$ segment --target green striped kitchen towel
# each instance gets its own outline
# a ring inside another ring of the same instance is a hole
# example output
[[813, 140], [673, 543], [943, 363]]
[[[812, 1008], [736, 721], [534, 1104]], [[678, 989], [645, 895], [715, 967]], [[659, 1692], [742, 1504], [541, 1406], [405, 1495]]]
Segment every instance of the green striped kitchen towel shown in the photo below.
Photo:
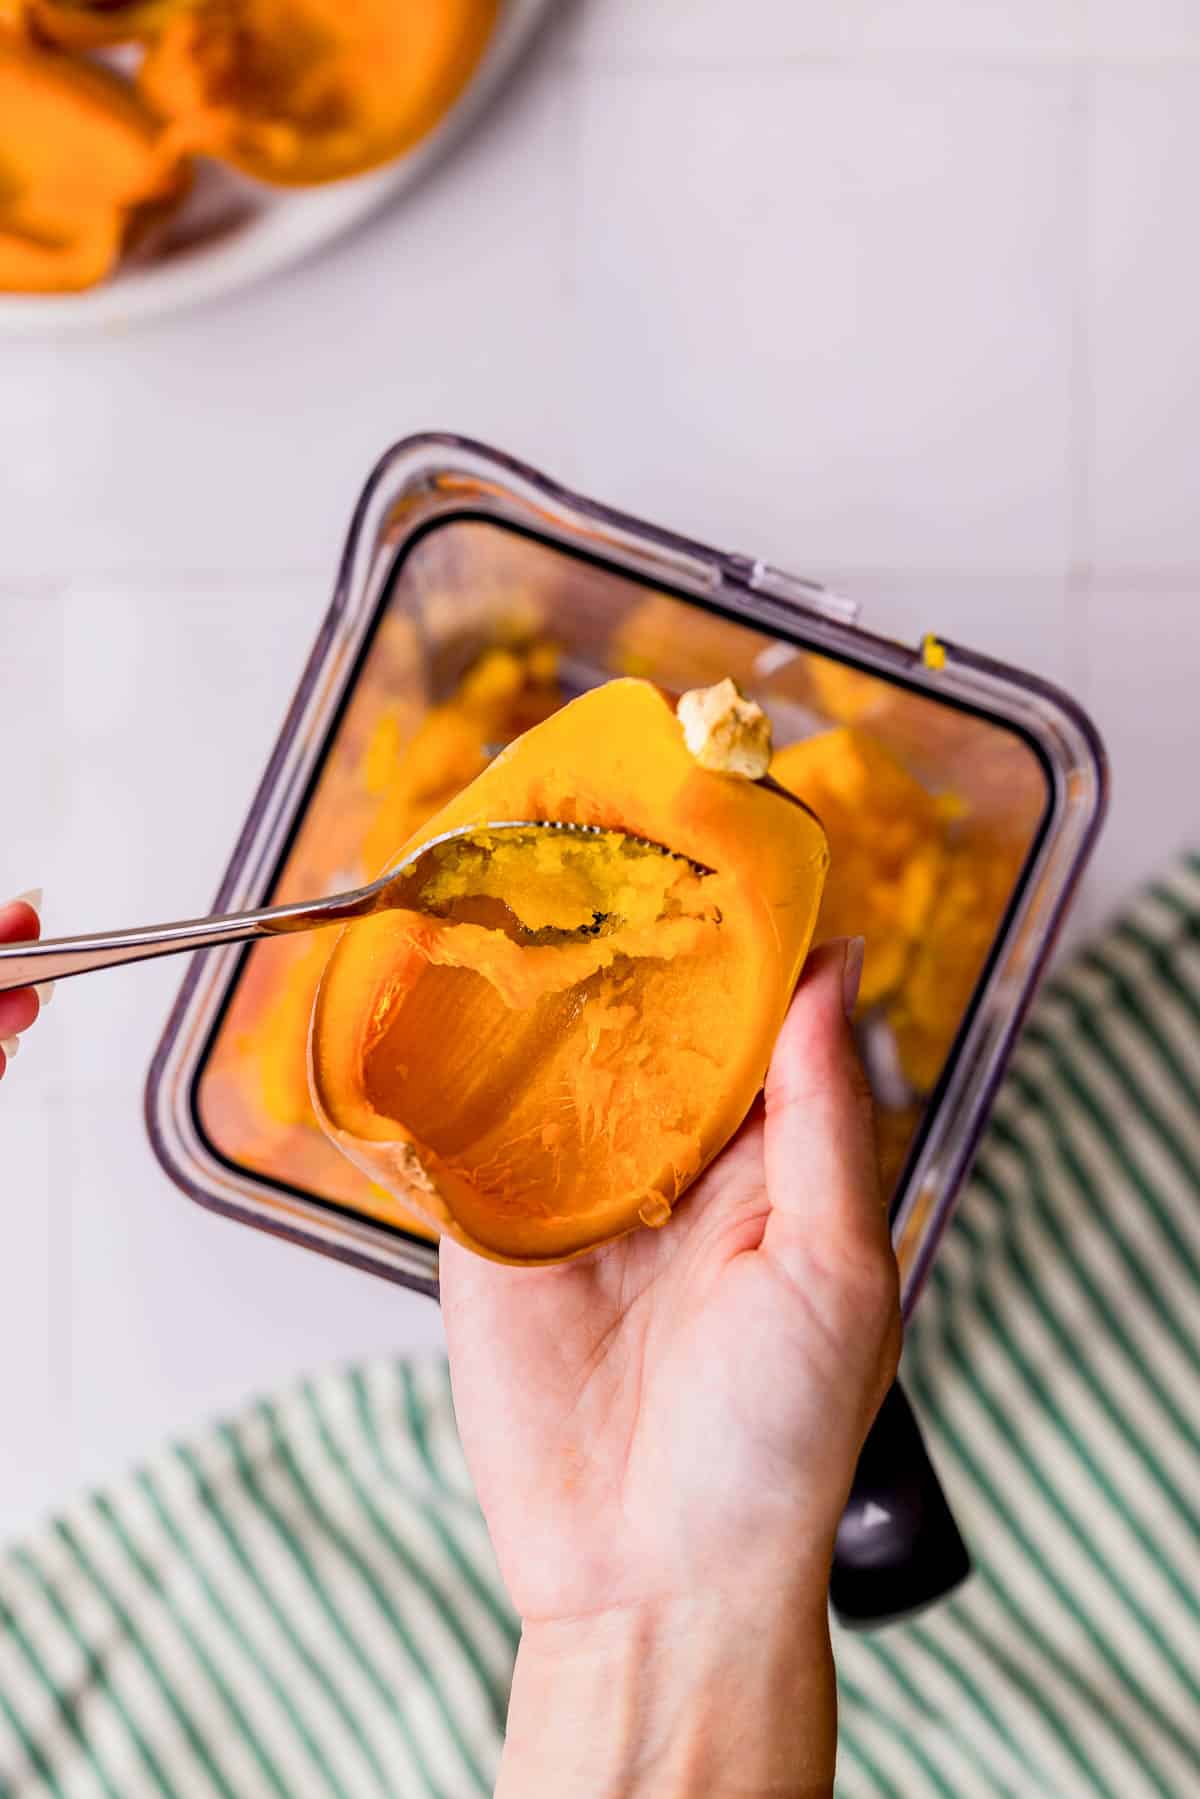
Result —
[[1017, 1051], [967, 1190], [908, 1334], [904, 1376], [977, 1569], [961, 1592], [922, 1619], [871, 1637], [840, 1638], [836, 1645], [842, 1698], [839, 1794], [848, 1799], [884, 1794], [1195, 1799], [1200, 1793], [1200, 857], [1190, 858], [1135, 903], [1118, 925], [1046, 988]]
[[[1193, 858], [1138, 901], [1116, 928], [1049, 987], [1023, 1040], [957, 1219], [908, 1338], [905, 1375], [977, 1565], [972, 1581], [920, 1621], [836, 1642], [842, 1698], [839, 1798], [1072, 1799], [1195, 1799], [1200, 1785], [1200, 862]], [[445, 1364], [387, 1363], [325, 1376], [165, 1454], [113, 1489], [80, 1502], [0, 1563], [0, 1796], [340, 1799], [463, 1799], [491, 1791], [517, 1634], [457, 1443]]]

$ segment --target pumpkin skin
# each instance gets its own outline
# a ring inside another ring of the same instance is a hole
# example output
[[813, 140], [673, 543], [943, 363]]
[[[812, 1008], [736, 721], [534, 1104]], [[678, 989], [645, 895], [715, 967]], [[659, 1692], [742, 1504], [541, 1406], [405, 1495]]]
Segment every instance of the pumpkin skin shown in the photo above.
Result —
[[29, 17], [39, 37], [59, 48], [89, 49], [145, 40], [164, 24], [171, 12], [180, 10], [190, 0], [28, 0]]
[[552, 854], [541, 872], [530, 869], [528, 848], [493, 866], [490, 890], [533, 930], [552, 923], [571, 931], [595, 909], [627, 920], [613, 936], [573, 936], [557, 945], [527, 945], [486, 926], [394, 911], [346, 927], [334, 948], [318, 991], [310, 1037], [310, 1076], [317, 1117], [344, 1154], [438, 1229], [493, 1260], [527, 1263], [566, 1260], [642, 1224], [657, 1225], [739, 1127], [758, 1092], [816, 921], [829, 856], [823, 830], [811, 813], [745, 778], [702, 769], [688, 751], [678, 720], [657, 688], [625, 678], [591, 691], [526, 732], [409, 840], [404, 852], [450, 829], [498, 820], [559, 820], [597, 825], [656, 841], [714, 872], [699, 877], [678, 858], [655, 856], [631, 883], [629, 862], [602, 840], [594, 855], [566, 868]]
[[469, 80], [491, 36], [500, 0], [293, 0], [191, 0], [189, 5], [168, 14], [141, 67], [139, 85], [154, 108], [173, 121], [181, 146], [212, 155], [263, 181], [285, 185], [310, 185], [351, 176], [391, 160], [424, 137], [450, 108]]
[[107, 276], [132, 232], [175, 204], [186, 187], [186, 173], [163, 142], [161, 125], [123, 80], [104, 68], [0, 37], [0, 292], [67, 292], [87, 288]]

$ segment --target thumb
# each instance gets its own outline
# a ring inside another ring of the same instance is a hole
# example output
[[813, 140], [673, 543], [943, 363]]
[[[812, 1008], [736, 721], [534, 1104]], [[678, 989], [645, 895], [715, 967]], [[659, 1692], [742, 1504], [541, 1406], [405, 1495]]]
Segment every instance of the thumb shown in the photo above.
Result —
[[887, 1219], [880, 1193], [871, 1092], [855, 1048], [850, 1019], [862, 966], [862, 939], [828, 943], [810, 955], [777, 1042], [765, 1086], [765, 1171], [770, 1211], [764, 1245], [786, 1263], [810, 1263], [814, 1253], [826, 1264], [860, 1263], [891, 1255]]

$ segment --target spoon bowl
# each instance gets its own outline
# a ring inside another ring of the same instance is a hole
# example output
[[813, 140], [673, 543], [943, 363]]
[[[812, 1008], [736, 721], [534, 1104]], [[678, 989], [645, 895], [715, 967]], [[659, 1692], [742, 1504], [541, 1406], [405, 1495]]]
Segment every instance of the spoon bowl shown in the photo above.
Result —
[[339, 925], [391, 909], [423, 910], [422, 895], [434, 875], [443, 876], [459, 845], [486, 849], [493, 840], [535, 843], [550, 834], [592, 842], [608, 839], [621, 851], [660, 853], [685, 863], [699, 876], [713, 871], [656, 841], [604, 826], [547, 820], [487, 822], [460, 827], [423, 842], [371, 884], [321, 899], [95, 935], [43, 940], [0, 946], [0, 992], [146, 959]]

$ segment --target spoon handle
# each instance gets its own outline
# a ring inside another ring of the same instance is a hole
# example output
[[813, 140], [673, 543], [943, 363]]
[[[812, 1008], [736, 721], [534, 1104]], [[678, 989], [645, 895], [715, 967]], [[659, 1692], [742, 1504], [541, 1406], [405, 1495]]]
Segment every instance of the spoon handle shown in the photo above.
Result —
[[372, 909], [373, 891], [358, 890], [327, 899], [134, 929], [0, 946], [0, 992], [44, 981], [57, 980], [117, 965], [342, 923]]

